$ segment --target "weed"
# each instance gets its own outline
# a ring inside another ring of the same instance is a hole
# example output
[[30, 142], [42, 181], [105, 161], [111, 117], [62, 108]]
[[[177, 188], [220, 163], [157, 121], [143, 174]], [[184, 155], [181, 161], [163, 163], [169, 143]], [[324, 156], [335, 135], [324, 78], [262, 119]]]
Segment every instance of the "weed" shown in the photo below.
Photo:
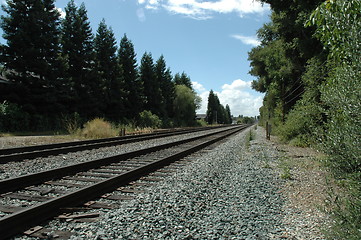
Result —
[[82, 129], [80, 134], [82, 137], [94, 139], [98, 138], [102, 138], [113, 137], [117, 136], [118, 132], [115, 128], [113, 128], [111, 124], [103, 119], [99, 118], [96, 118], [84, 124], [84, 128]]
[[285, 180], [292, 180], [291, 169], [291, 160], [288, 158], [284, 156], [285, 157], [280, 157], [279, 161], [278, 166], [281, 170], [280, 177], [281, 178]]

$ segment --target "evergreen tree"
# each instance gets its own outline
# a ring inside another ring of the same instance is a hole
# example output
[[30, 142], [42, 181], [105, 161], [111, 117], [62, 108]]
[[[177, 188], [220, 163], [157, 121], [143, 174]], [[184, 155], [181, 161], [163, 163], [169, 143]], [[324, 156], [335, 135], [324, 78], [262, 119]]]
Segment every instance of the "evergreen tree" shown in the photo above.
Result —
[[155, 68], [152, 57], [151, 53], [145, 52], [141, 60], [140, 71], [140, 78], [143, 84], [144, 88], [144, 96], [146, 100], [144, 107], [145, 109], [150, 111], [158, 116], [162, 115], [162, 109], [163, 101], [158, 80], [155, 73]]
[[143, 111], [144, 100], [143, 93], [143, 87], [142, 83], [139, 78], [137, 68], [137, 62], [133, 44], [127, 37], [128, 36], [124, 35], [120, 42], [120, 46], [118, 54], [118, 61], [120, 65], [124, 80], [124, 87], [126, 94], [126, 99], [125, 103], [126, 111], [126, 118], [136, 118], [139, 114], [139, 113]]
[[56, 97], [55, 89], [59, 72], [59, 21], [60, 14], [55, 8], [53, 0], [42, 0], [14, 1], [8, 0], [6, 5], [2, 5], [3, 11], [9, 15], [1, 17], [1, 26], [4, 32], [3, 37], [8, 43], [2, 47], [1, 56], [1, 61], [4, 65], [6, 69], [10, 70], [9, 79], [15, 82], [15, 89], [17, 96], [12, 99], [16, 102], [22, 105], [27, 112], [34, 114], [58, 113], [58, 109], [55, 109]]
[[87, 118], [94, 117], [100, 115], [101, 95], [99, 89], [98, 90], [100, 83], [96, 75], [94, 63], [95, 57], [93, 47], [93, 36], [89, 21], [88, 20], [87, 13], [84, 3], [78, 9], [75, 5], [74, 0], [71, 0], [65, 9], [66, 13], [66, 17], [63, 23], [63, 32], [62, 36], [63, 52], [67, 65], [67, 74], [69, 85], [74, 91], [75, 108], [74, 110], [79, 112]]
[[192, 83], [190, 78], [187, 74], [183, 72], [182, 74], [177, 73], [174, 77], [174, 83], [177, 85], [184, 85], [192, 90], [193, 90]]
[[218, 118], [217, 120], [218, 115], [217, 112], [218, 108], [217, 103], [217, 95], [215, 94], [214, 93], [212, 89], [209, 94], [208, 101], [206, 116], [206, 120], [208, 124], [212, 124], [217, 123]]
[[173, 105], [175, 89], [174, 84], [172, 81], [172, 76], [171, 72], [169, 68], [167, 70], [166, 65], [166, 63], [163, 54], [157, 61], [155, 66], [156, 76], [158, 82], [160, 86], [161, 93], [163, 101], [161, 108], [163, 112], [162, 118], [166, 119], [174, 117], [173, 116]]
[[122, 89], [124, 83], [121, 74], [121, 70], [119, 65], [118, 65], [116, 53], [117, 51], [116, 40], [113, 33], [112, 29], [108, 28], [106, 24], [104, 18], [99, 25], [96, 36], [94, 40], [94, 45], [96, 56], [96, 66], [97, 76], [99, 76], [100, 83], [99, 90], [102, 96], [104, 104], [104, 112], [106, 117], [115, 121], [120, 121], [125, 109], [124, 108], [123, 101], [124, 93]]
[[226, 104], [226, 109], [225, 107], [226, 111], [226, 122], [224, 123], [228, 124], [231, 124], [232, 122], [232, 117], [230, 108], [228, 104]]

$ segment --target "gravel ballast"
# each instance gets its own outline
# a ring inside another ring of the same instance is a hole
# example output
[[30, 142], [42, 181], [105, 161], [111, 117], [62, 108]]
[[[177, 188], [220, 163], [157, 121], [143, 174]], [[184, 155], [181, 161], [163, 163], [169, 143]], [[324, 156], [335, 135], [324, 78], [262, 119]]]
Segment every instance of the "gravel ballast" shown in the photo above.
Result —
[[132, 151], [143, 149], [156, 146], [197, 136], [201, 136], [211, 132], [217, 132], [221, 129], [214, 129], [209, 131], [203, 131], [161, 138], [154, 139], [138, 142], [96, 149], [75, 152], [71, 152], [54, 156], [43, 157], [17, 162], [11, 162], [0, 164], [0, 180], [19, 176], [48, 170], [71, 165], [84, 162], [117, 155]]
[[[290, 169], [293, 180], [280, 178], [283, 170], [280, 166], [280, 159], [285, 157], [285, 151], [279, 149], [276, 143], [264, 139], [264, 129], [259, 127], [255, 130], [252, 126], [252, 131], [256, 138], [249, 143], [249, 129], [234, 136], [211, 150], [190, 156], [191, 161], [160, 181], [143, 188], [144, 192], [135, 195], [135, 199], [117, 202], [118, 207], [114, 209], [93, 210], [100, 213], [99, 221], [82, 223], [53, 220], [44, 227], [55, 230], [72, 231], [72, 239], [325, 239], [320, 230], [328, 218], [309, 203], [290, 200], [290, 195], [298, 191], [289, 187], [290, 183], [295, 186], [304, 182], [296, 182], [303, 173], [301, 169]], [[309, 193], [302, 190], [301, 195]], [[297, 204], [304, 204], [301, 209]], [[318, 195], [314, 191], [312, 196]]]
[[74, 231], [74, 239], [84, 238], [93, 239], [98, 237], [102, 239], [215, 239], [270, 239], [280, 235], [284, 230], [282, 224], [282, 208], [284, 201], [279, 191], [280, 181], [270, 168], [263, 167], [264, 159], [260, 159], [259, 154], [268, 157], [264, 153], [258, 154], [250, 154], [245, 142], [246, 132], [242, 132], [219, 146], [194, 160], [189, 164], [164, 180], [148, 188], [145, 193], [137, 195], [136, 199], [122, 203], [118, 209], [106, 211], [99, 222], [91, 223], [68, 223], [62, 226], [61, 223], [53, 221], [49, 224], [54, 228]]

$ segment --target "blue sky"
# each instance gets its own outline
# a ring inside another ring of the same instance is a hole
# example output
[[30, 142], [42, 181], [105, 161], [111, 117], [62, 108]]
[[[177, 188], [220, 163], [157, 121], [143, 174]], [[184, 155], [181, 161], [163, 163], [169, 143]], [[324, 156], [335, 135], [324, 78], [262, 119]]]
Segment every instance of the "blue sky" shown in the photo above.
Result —
[[[255, 37], [256, 31], [265, 23], [269, 21], [270, 10], [268, 5], [263, 6], [255, 0], [82, 0], [74, 0], [78, 6], [84, 1], [94, 34], [103, 17], [108, 25], [112, 27], [118, 42], [125, 33], [133, 42], [139, 60], [146, 51], [151, 52], [155, 61], [162, 53], [173, 74], [184, 71], [190, 76], [194, 87], [203, 100], [202, 108], [197, 111], [205, 114], [209, 90], [213, 89], [217, 94], [222, 104], [230, 106], [233, 115], [257, 116], [259, 108], [262, 104], [263, 95], [252, 90], [250, 84], [254, 77], [249, 75], [248, 51], [259, 43]], [[69, 0], [56, 0], [56, 7], [63, 11]]]

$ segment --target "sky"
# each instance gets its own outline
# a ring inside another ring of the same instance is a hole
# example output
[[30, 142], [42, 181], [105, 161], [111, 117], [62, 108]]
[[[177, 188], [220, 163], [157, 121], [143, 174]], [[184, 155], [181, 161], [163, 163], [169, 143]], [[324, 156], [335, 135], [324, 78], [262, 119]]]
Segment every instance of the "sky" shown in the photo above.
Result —
[[[257, 30], [269, 21], [270, 9], [267, 4], [263, 5], [255, 0], [74, 0], [77, 6], [84, 2], [92, 28], [95, 35], [99, 22], [104, 18], [107, 25], [111, 27], [119, 44], [120, 39], [125, 35], [133, 42], [139, 63], [144, 52], [151, 52], [155, 62], [162, 54], [173, 74], [185, 72], [191, 78], [194, 88], [202, 99], [202, 106], [196, 113], [206, 113], [209, 91], [213, 90], [218, 96], [224, 106], [229, 105], [232, 115], [258, 116], [264, 95], [251, 89], [251, 82], [256, 77], [249, 75], [250, 66], [248, 60], [248, 53], [251, 49], [259, 44], [256, 34]], [[55, 5], [63, 13], [69, 0], [56, 0]], [[4, 39], [0, 39], [0, 43], [5, 43]], [[0, 9], [1, 16], [5, 13]], [[4, 4], [5, 0], [0, 0]]]

